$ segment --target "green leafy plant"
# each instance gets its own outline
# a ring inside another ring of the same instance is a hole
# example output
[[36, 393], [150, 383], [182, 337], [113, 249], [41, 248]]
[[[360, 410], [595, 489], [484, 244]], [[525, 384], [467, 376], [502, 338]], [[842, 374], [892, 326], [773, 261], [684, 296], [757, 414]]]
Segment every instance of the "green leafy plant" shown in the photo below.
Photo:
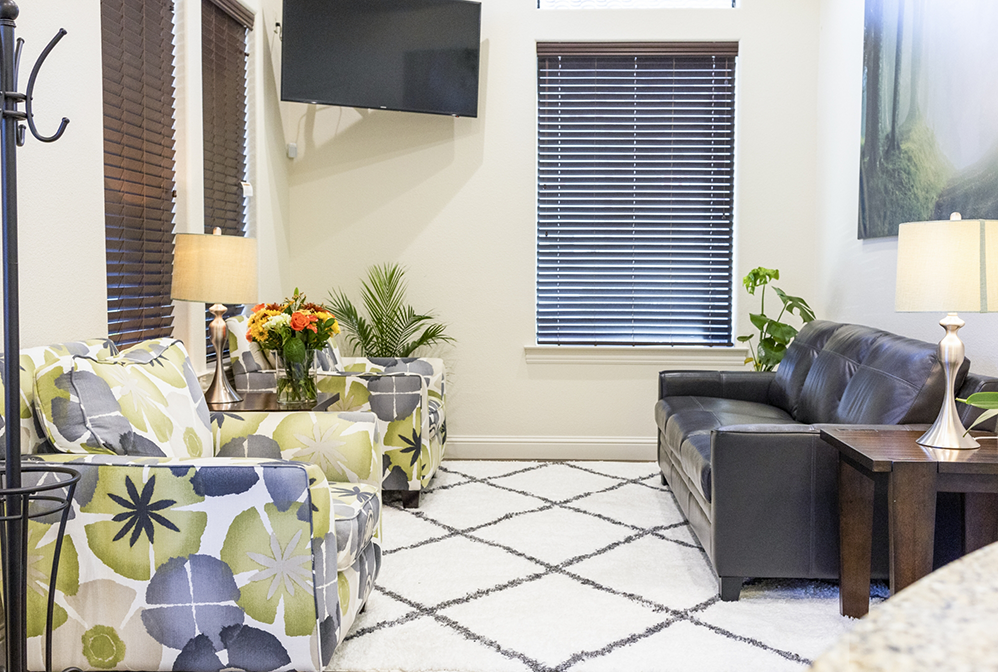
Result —
[[367, 280], [362, 282], [362, 302], [367, 315], [366, 319], [341, 290], [330, 290], [327, 307], [337, 318], [348, 343], [365, 357], [410, 357], [418, 349], [445, 342], [452, 342], [453, 338], [445, 334], [445, 325], [433, 322], [435, 316], [431, 314], [419, 314], [404, 301], [407, 285], [404, 279], [404, 269], [395, 264], [369, 267]]
[[765, 313], [766, 288], [770, 281], [779, 279], [779, 270], [756, 267], [743, 278], [743, 284], [749, 294], [755, 295], [756, 289], [762, 288], [760, 295], [760, 312], [750, 314], [750, 320], [759, 331], [759, 344], [753, 348], [752, 340], [756, 335], [738, 336], [737, 341], [749, 344], [750, 356], [746, 358], [745, 363], [752, 363], [755, 371], [772, 371], [784, 357], [788, 345], [798, 333], [798, 329], [781, 321], [787, 313], [796, 314], [804, 324], [815, 319], [814, 312], [802, 298], [788, 295], [776, 286], [771, 287], [783, 304], [776, 319], [768, 318]]
[[980, 415], [967, 429], [967, 431], [997, 415], [998, 415], [998, 392], [978, 392], [970, 395], [964, 399], [958, 398], [957, 401], [961, 402], [974, 407], [985, 409], [985, 412]]

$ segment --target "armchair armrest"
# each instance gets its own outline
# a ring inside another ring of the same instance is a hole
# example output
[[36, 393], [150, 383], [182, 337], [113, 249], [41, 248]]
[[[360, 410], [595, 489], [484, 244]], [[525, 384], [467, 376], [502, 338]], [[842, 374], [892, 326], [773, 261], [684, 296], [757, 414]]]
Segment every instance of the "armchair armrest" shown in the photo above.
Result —
[[767, 402], [770, 384], [775, 377], [775, 372], [738, 371], [661, 371], [659, 382], [659, 399], [669, 396], [697, 396], [716, 397], [746, 401]]
[[[288, 669], [313, 670], [324, 646], [334, 647], [339, 608], [335, 585], [330, 591], [312, 577], [336, 576], [336, 537], [330, 530], [330, 494], [324, 476], [314, 466], [284, 461], [238, 458], [134, 458], [112, 455], [44, 455], [36, 459], [70, 466], [81, 474], [62, 547], [55, 600], [53, 665], [89, 669], [106, 667], [109, 659], [128, 669], [183, 669], [195, 646], [231, 661], [265, 653]], [[30, 522], [28, 557], [51, 558], [54, 541], [46, 522]], [[45, 622], [45, 593], [30, 588], [28, 602], [28, 637], [41, 635]], [[44, 670], [40, 645], [29, 646], [29, 668]], [[332, 631], [332, 637], [315, 638], [317, 627]], [[49, 569], [43, 561], [32, 567], [47, 576]]]
[[372, 412], [289, 411], [281, 412], [248, 411], [244, 412], [212, 412], [212, 426], [216, 455], [223, 457], [264, 457], [288, 460], [316, 465], [330, 482], [364, 483], [380, 488], [382, 469], [382, 446], [376, 416]]

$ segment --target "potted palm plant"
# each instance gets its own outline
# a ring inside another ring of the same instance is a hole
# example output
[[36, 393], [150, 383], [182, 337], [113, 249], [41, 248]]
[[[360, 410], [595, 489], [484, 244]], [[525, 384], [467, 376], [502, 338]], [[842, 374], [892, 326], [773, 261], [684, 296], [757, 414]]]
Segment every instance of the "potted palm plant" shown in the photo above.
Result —
[[367, 316], [362, 315], [347, 296], [340, 290], [331, 290], [326, 308], [337, 318], [347, 343], [364, 357], [409, 357], [419, 349], [455, 340], [445, 333], [445, 325], [433, 321], [436, 316], [429, 314], [417, 313], [405, 300], [407, 285], [404, 278], [404, 269], [395, 263], [369, 267], [367, 280], [362, 281], [361, 301]]

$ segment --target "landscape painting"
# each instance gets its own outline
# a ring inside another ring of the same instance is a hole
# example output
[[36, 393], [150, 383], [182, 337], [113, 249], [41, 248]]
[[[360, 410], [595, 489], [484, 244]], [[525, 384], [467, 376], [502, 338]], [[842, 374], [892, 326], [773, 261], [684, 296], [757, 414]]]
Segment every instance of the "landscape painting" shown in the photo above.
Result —
[[863, 69], [863, 97], [858, 238], [896, 237], [901, 222], [949, 219], [951, 212], [959, 212], [965, 218], [998, 219], [998, 60], [993, 53], [998, 31], [998, 3], [994, 0], [866, 0]]

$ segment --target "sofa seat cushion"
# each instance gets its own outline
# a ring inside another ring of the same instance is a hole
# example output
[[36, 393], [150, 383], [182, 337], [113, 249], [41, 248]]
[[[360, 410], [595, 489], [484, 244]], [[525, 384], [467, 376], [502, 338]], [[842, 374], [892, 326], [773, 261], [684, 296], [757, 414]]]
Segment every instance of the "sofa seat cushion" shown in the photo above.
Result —
[[686, 396], [664, 397], [656, 406], [656, 421], [663, 432], [668, 449], [672, 451], [686, 476], [707, 502], [711, 501], [711, 487], [710, 432], [726, 426], [760, 423], [767, 424], [798, 424], [787, 412], [779, 408], [762, 403], [713, 397]]
[[381, 507], [378, 488], [367, 484], [352, 484], [330, 483], [330, 488], [334, 526], [337, 543], [337, 570], [343, 571], [352, 567], [372, 540], [377, 530]]

